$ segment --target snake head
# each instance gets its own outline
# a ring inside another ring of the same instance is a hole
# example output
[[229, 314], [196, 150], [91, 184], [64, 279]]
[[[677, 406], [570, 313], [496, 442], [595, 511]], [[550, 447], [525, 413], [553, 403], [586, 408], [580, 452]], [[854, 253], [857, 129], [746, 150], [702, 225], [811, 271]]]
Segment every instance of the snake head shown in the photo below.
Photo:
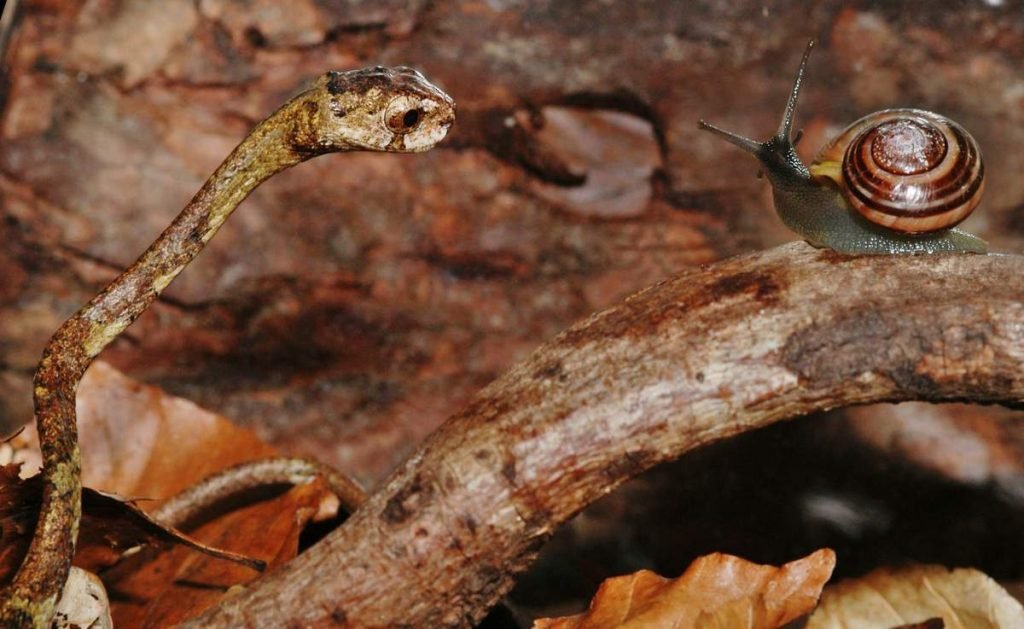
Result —
[[345, 72], [329, 72], [321, 76], [310, 90], [295, 100], [305, 111], [304, 119], [293, 139], [296, 149], [319, 153], [355, 149], [394, 152], [419, 152], [429, 150], [446, 136], [455, 119], [455, 103], [450, 97], [414, 69], [403, 67], [377, 67]]

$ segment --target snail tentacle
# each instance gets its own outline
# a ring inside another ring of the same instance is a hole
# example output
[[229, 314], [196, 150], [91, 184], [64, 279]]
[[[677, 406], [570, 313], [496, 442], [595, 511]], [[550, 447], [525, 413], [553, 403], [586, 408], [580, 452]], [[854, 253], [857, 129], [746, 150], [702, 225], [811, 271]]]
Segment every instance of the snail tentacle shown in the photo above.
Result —
[[814, 45], [814, 39], [808, 40], [808, 42], [802, 55], [795, 80], [790, 92], [779, 127], [774, 138], [784, 140], [790, 143], [792, 135], [792, 129], [798, 97], [801, 89], [810, 54]]

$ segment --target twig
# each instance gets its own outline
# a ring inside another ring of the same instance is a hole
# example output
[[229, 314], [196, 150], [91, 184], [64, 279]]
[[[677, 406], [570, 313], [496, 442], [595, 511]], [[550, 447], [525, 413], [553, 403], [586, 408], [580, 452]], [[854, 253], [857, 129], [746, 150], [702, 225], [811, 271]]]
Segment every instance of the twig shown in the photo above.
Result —
[[6, 57], [7, 48], [13, 31], [19, 8], [20, 0], [11, 0], [4, 5], [0, 17], [0, 67], [6, 72], [6, 65], [4, 61]]
[[461, 626], [478, 621], [527, 566], [555, 528], [630, 477], [704, 444], [787, 418], [846, 405], [898, 400], [967, 401], [1020, 405], [1024, 397], [1024, 257], [991, 255], [850, 258], [795, 243], [690, 272], [652, 287], [562, 333], [487, 388], [427, 440], [345, 525], [305, 554], [194, 621], [193, 626], [211, 627], [346, 623], [356, 626]]

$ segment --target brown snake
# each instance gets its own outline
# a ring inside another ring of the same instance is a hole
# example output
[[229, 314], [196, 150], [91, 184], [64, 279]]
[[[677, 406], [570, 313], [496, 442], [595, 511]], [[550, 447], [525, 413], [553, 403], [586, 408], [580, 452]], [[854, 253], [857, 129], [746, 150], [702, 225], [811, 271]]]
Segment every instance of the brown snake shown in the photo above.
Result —
[[34, 378], [35, 417], [42, 449], [44, 486], [40, 515], [28, 553], [11, 584], [0, 593], [0, 623], [5, 627], [47, 627], [68, 574], [81, 516], [81, 471], [77, 438], [75, 398], [79, 381], [92, 361], [109, 342], [126, 329], [194, 258], [243, 199], [264, 180], [307, 159], [330, 152], [361, 150], [396, 152], [425, 152], [444, 138], [454, 121], [455, 105], [451, 98], [411, 68], [375, 68], [348, 72], [329, 72], [256, 126], [218, 168], [160, 237], [123, 273], [59, 328], [46, 346]]

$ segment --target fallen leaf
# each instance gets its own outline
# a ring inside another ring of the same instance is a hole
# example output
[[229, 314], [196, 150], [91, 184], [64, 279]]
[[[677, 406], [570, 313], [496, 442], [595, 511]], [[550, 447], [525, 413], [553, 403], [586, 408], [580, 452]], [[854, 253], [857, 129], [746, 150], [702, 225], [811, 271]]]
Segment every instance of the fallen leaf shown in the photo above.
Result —
[[36, 520], [36, 512], [40, 503], [38, 482], [35, 489], [31, 488], [28, 482], [19, 479], [19, 464], [0, 465], [0, 538], [3, 542], [0, 546], [0, 583], [7, 583], [15, 569], [19, 566], [27, 550], [30, 536]]
[[[77, 397], [77, 410], [84, 485], [128, 498], [153, 499], [165, 498], [226, 467], [242, 462], [275, 455], [276, 451], [247, 430], [237, 427], [228, 420], [201, 408], [188, 400], [168, 395], [158, 388], [142, 384], [126, 376], [102, 361], [97, 361], [88, 370], [80, 385]], [[38, 441], [34, 426], [29, 426], [16, 441], [28, 446], [32, 455], [24, 457], [23, 475], [39, 468]], [[148, 509], [151, 503], [143, 502], [141, 506]]]
[[[227, 552], [202, 544], [151, 518], [135, 505], [118, 497], [84, 487], [82, 499], [82, 517], [74, 561], [77, 566], [96, 572], [115, 563], [125, 551], [142, 545], [155, 543], [178, 544], [219, 559], [238, 563], [251, 570], [262, 571], [266, 564], [239, 554]], [[3, 544], [0, 550], [0, 582], [7, 582], [21, 563], [28, 548], [41, 503], [42, 477], [38, 474], [27, 479], [20, 478], [17, 464], [0, 465], [0, 522], [3, 532]]]
[[203, 544], [153, 519], [134, 504], [118, 497], [87, 488], [83, 488], [83, 515], [75, 561], [76, 565], [95, 571], [113, 564], [121, 557], [123, 551], [147, 544], [159, 543], [180, 545], [217, 559], [236, 563], [252, 571], [262, 572], [265, 568], [265, 562]]
[[[558, 185], [538, 180], [534, 188], [540, 196], [570, 212], [587, 216], [623, 218], [639, 216], [648, 209], [652, 195], [652, 175], [661, 164], [661, 156], [655, 131], [650, 122], [638, 116], [611, 110], [550, 106], [541, 110], [542, 125], [532, 131], [535, 141], [532, 156], [544, 156], [533, 166], [543, 171], [555, 170], [566, 181]], [[519, 115], [520, 124], [528, 128], [533, 127], [528, 117]]]
[[108, 598], [102, 582], [96, 575], [77, 567], [72, 567], [63, 593], [57, 605], [51, 627], [58, 629], [109, 629], [113, 627]]
[[896, 570], [880, 569], [858, 579], [844, 581], [830, 587], [824, 592], [821, 602], [808, 621], [806, 629], [891, 627], [924, 623], [940, 617], [946, 627], [996, 628], [1024, 626], [1024, 608], [990, 577], [975, 569], [963, 568], [950, 570], [944, 567], [923, 565]]
[[811, 611], [835, 564], [835, 553], [829, 549], [824, 549], [778, 568], [755, 564], [731, 555], [717, 553], [698, 558], [678, 579], [670, 580], [645, 570], [632, 574], [606, 580], [599, 589], [586, 613], [575, 616], [535, 621], [534, 629], [597, 629], [607, 627], [739, 627], [760, 628], [779, 627]]
[[847, 424], [855, 437], [872, 447], [958, 482], [980, 485], [995, 483], [1007, 488], [1016, 487], [1017, 499], [1024, 499], [1024, 467], [1021, 462], [1024, 445], [1020, 437], [1021, 413], [1001, 407], [960, 404], [931, 404], [920, 402], [908, 402], [895, 405], [874, 405], [846, 409]]
[[[164, 499], [224, 468], [276, 454], [274, 449], [224, 418], [204, 410], [194, 404], [128, 378], [109, 365], [98, 361], [90, 368], [80, 386], [77, 400], [84, 483], [90, 487], [140, 500], [138, 505], [152, 511]], [[146, 548], [101, 574], [111, 596], [112, 617], [118, 626], [167, 625], [195, 615], [218, 600], [230, 587], [250, 581], [260, 573], [250, 567], [201, 554], [192, 548], [178, 546], [167, 550]], [[334, 499], [322, 481], [316, 481], [281, 493], [270, 488], [250, 497], [243, 507], [233, 503], [208, 516], [189, 536], [219, 550], [257, 559], [274, 568], [298, 554], [298, 536], [323, 503]], [[109, 563], [112, 549], [122, 550], [127, 544], [89, 517], [83, 519], [76, 562]], [[121, 503], [100, 502], [114, 513], [118, 526], [147, 526], [142, 513], [119, 511]], [[33, 456], [23, 456], [25, 443], [35, 446], [37, 433], [31, 427], [15, 440], [20, 445], [16, 455], [38, 465], [37, 449], [28, 450]], [[38, 504], [28, 506], [16, 496], [11, 499], [33, 520]], [[0, 568], [12, 563], [6, 544], [0, 550]], [[149, 536], [142, 541], [168, 538], [148, 529]], [[9, 468], [0, 467], [0, 481], [12, 473]], [[97, 510], [86, 501], [88, 515]], [[19, 525], [23, 533], [31, 530], [31, 526]], [[86, 493], [95, 500], [102, 494]], [[0, 517], [6, 534], [8, 523]], [[0, 504], [4, 484], [0, 483]]]
[[[230, 588], [253, 580], [259, 573], [234, 563], [217, 560], [181, 547], [177, 547], [155, 557], [143, 556], [146, 561], [144, 569], [125, 571], [116, 569], [103, 576], [113, 600], [113, 614], [116, 626], [170, 626], [196, 615], [216, 603]], [[297, 486], [279, 497], [234, 510], [203, 525], [190, 533], [210, 545], [264, 559], [271, 570], [297, 555], [300, 532], [315, 513], [327, 490], [324, 483], [319, 480], [309, 484]]]

